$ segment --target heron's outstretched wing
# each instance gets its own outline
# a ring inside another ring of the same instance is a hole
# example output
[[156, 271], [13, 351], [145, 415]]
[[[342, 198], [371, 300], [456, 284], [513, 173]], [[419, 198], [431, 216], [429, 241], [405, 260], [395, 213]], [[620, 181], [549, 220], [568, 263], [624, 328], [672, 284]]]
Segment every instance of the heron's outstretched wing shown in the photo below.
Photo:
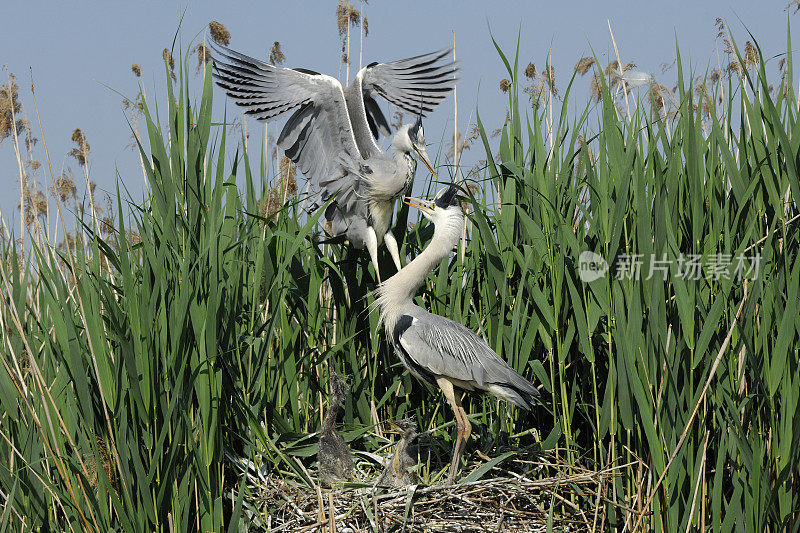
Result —
[[469, 329], [447, 318], [419, 309], [414, 309], [403, 315], [394, 328], [393, 341], [407, 365], [414, 373], [429, 381], [434, 381], [438, 377], [445, 377], [464, 388], [488, 391], [522, 408], [529, 409], [533, 406], [533, 399], [539, 396], [538, 390], [497, 355], [486, 342]]
[[309, 71], [274, 66], [219, 45], [213, 45], [214, 76], [217, 83], [244, 112], [262, 121], [270, 121], [292, 112], [278, 139], [278, 144], [297, 167], [322, 194], [323, 200], [335, 195], [337, 205], [346, 211], [354, 210], [358, 197], [358, 184], [363, 162], [354, 138], [352, 126], [348, 115], [342, 86], [335, 78]]
[[392, 62], [370, 64], [359, 73], [363, 78], [364, 101], [367, 114], [380, 130], [380, 124], [388, 126], [375, 101], [375, 96], [379, 95], [394, 105], [408, 112], [422, 115], [433, 110], [454, 88], [458, 69], [457, 63], [452, 60], [452, 47], [442, 50]]

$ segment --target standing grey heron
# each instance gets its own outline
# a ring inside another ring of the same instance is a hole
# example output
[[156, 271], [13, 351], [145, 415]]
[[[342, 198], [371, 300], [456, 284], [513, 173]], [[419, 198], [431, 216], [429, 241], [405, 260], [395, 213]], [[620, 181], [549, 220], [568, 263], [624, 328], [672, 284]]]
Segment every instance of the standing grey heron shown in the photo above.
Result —
[[488, 392], [526, 410], [531, 409], [535, 398], [539, 397], [538, 390], [497, 355], [487, 343], [466, 327], [447, 318], [430, 313], [414, 303], [413, 298], [429, 271], [449, 255], [460, 239], [463, 226], [463, 216], [455, 185], [439, 191], [432, 202], [413, 198], [405, 202], [418, 208], [424, 216], [434, 224], [434, 233], [431, 241], [423, 251], [396, 274], [378, 286], [376, 301], [387, 336], [396, 353], [406, 368], [416, 377], [440, 388], [454, 412], [457, 426], [457, 435], [447, 481], [452, 482], [458, 469], [459, 461], [471, 432], [471, 425], [460, 400], [461, 391]]
[[[398, 245], [390, 229], [396, 199], [410, 192], [416, 167], [412, 153], [436, 176], [427, 156], [421, 119], [424, 113], [432, 110], [453, 89], [457, 67], [449, 58], [450, 49], [387, 63], [372, 63], [359, 71], [353, 83], [344, 89], [336, 78], [308, 70], [277, 67], [218, 45], [214, 45], [215, 81], [245, 113], [265, 123], [291, 113], [278, 138], [278, 144], [319, 192], [322, 202], [334, 197], [324, 215], [331, 223], [332, 237], [345, 237], [356, 249], [367, 248], [380, 283], [377, 247], [385, 242], [397, 269], [401, 268]], [[414, 124], [400, 126], [392, 141], [390, 154], [383, 152], [375, 141], [380, 134], [389, 135], [389, 126], [376, 101], [377, 95], [418, 117]]]

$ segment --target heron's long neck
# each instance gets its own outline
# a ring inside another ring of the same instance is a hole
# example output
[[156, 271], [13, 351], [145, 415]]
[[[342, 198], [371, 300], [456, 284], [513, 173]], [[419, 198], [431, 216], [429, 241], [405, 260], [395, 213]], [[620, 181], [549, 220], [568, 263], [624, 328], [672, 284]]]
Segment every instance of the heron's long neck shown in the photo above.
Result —
[[413, 173], [415, 169], [415, 162], [411, 154], [408, 150], [399, 147], [394, 143], [391, 148], [392, 155], [402, 174], [407, 176]]
[[330, 432], [334, 428], [340, 406], [342, 402], [343, 398], [336, 394], [332, 395], [328, 409], [324, 416], [321, 431], [321, 433]]
[[433, 238], [426, 248], [413, 260], [393, 276], [382, 283], [378, 289], [378, 296], [377, 303], [381, 310], [381, 316], [387, 327], [393, 327], [393, 323], [397, 318], [396, 314], [403, 307], [411, 303], [419, 287], [423, 284], [428, 273], [444, 258], [448, 256], [459, 240], [463, 218], [459, 212], [439, 222], [435, 228]]

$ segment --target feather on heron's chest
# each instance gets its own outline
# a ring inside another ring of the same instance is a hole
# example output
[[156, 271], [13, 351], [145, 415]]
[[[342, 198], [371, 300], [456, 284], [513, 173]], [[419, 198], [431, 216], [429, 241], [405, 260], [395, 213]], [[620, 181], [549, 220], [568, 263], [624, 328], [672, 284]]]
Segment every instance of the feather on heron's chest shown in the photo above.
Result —
[[389, 322], [387, 322], [387, 333], [390, 333], [390, 342], [394, 348], [396, 353], [405, 367], [417, 378], [432, 384], [436, 384], [436, 375], [426, 368], [418, 363], [407, 351], [401, 343], [401, 338], [404, 332], [414, 324], [415, 319], [409, 315], [400, 315], [389, 330]]
[[416, 160], [412, 157], [410, 153], [403, 154], [403, 158], [405, 165], [405, 183], [404, 188], [402, 194], [407, 196], [411, 191], [412, 187], [417, 164]]

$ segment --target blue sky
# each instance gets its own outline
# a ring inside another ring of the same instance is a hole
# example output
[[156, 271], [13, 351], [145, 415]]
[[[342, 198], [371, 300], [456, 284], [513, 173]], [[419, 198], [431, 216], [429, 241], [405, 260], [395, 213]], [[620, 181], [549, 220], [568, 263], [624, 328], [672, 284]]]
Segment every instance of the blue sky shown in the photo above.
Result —
[[[185, 1], [133, 2], [95, 1], [61, 3], [35, 1], [6, 3], [3, 9], [4, 27], [0, 35], [0, 65], [8, 68], [0, 74], [0, 83], [5, 83], [8, 70], [17, 76], [22, 101], [35, 124], [35, 113], [28, 88], [32, 71], [45, 137], [56, 173], [67, 164], [80, 176], [78, 163], [66, 155], [73, 146], [69, 136], [76, 127], [82, 128], [91, 147], [89, 172], [102, 194], [114, 190], [117, 173], [136, 198], [144, 187], [136, 153], [126, 147], [132, 139], [123, 114], [119, 92], [133, 97], [138, 85], [129, 68], [134, 61], [143, 67], [142, 83], [148, 95], [164, 93], [161, 51], [172, 43], [182, 13], [186, 12], [179, 37], [184, 49], [208, 21], [219, 20], [232, 34], [231, 47], [252, 56], [265, 58], [273, 41], [281, 41], [287, 66], [308, 68], [336, 76], [339, 72], [340, 40], [335, 23], [336, 1], [248, 2]], [[462, 72], [458, 88], [459, 126], [462, 130], [478, 106], [488, 129], [498, 127], [503, 120], [505, 100], [497, 86], [505, 71], [491, 41], [490, 32], [506, 52], [512, 54], [519, 34], [522, 67], [532, 60], [541, 70], [550, 51], [559, 87], [563, 92], [576, 60], [594, 50], [604, 65], [614, 56], [607, 25], [610, 20], [623, 62], [634, 61], [640, 70], [652, 72], [668, 87], [674, 84], [675, 70], [662, 74], [660, 65], [674, 61], [676, 40], [683, 56], [698, 73], [714, 67], [723, 43], [715, 41], [714, 20], [722, 16], [742, 46], [752, 31], [767, 57], [785, 52], [787, 2], [723, 1], [684, 2], [622, 1], [518, 2], [479, 2], [472, 0], [441, 2], [372, 0], [365, 8], [370, 32], [364, 43], [364, 63], [402, 58], [451, 45], [454, 31]], [[0, 198], [0, 210], [7, 224], [19, 228], [17, 166], [10, 140], [0, 142], [0, 184], [4, 193]], [[425, 124], [430, 153], [435, 153], [440, 138], [452, 139], [453, 99], [447, 99]], [[589, 76], [579, 82], [573, 103], [586, 105]], [[351, 78], [358, 65], [357, 35], [351, 49]], [[482, 157], [477, 147], [463, 156], [466, 163]], [[218, 92], [214, 107], [222, 111], [222, 93]], [[40, 144], [34, 157], [45, 162]], [[229, 118], [240, 115], [229, 103]], [[50, 178], [39, 170], [39, 180]]]

